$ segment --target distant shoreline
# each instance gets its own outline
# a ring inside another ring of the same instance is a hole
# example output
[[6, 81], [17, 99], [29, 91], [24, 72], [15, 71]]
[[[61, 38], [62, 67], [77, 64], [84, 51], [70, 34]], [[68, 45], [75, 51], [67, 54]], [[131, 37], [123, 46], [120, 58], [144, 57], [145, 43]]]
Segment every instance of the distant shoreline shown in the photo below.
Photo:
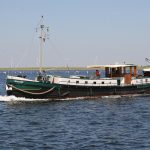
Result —
[[[96, 69], [91, 69], [84, 67], [44, 67], [41, 69], [46, 70], [94, 70]], [[37, 67], [17, 67], [15, 68], [0, 68], [0, 71], [15, 70], [21, 70], [25, 71], [26, 70], [31, 71], [33, 71], [31, 70], [36, 71], [40, 69]]]
[[[96, 70], [92, 68], [82, 67], [43, 67], [43, 70]], [[21, 70], [25, 71], [25, 70], [29, 71], [33, 71], [31, 70], [35, 71], [39, 70], [39, 67], [18, 67], [14, 68], [0, 68], [0, 71], [5, 71], [9, 70], [7, 71], [12, 70]], [[141, 67], [143, 66], [138, 66], [138, 69], [142, 69], [143, 67], [146, 68], [150, 68], [150, 66], [145, 66]], [[104, 68], [101, 68], [102, 71]]]

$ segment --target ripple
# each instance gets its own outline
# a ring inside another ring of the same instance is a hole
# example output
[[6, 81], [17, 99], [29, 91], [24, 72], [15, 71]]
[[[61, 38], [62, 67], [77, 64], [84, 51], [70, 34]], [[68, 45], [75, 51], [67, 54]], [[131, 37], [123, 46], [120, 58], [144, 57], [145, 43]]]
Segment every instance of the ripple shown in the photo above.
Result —
[[[135, 150], [150, 150], [150, 137], [149, 139], [150, 131], [150, 108], [150, 95], [136, 95], [114, 96], [91, 98], [85, 97], [87, 98], [63, 99], [54, 101], [46, 99], [44, 101], [40, 99], [29, 99], [21, 98], [13, 96], [5, 96], [6, 94], [4, 90], [0, 93], [0, 140], [0, 149], [22, 149], [26, 150], [31, 149], [43, 149], [66, 150], [92, 150], [100, 150], [98, 149], [107, 150], [115, 150], [119, 149], [128, 150], [130, 149]], [[3, 87], [4, 85], [4, 78], [2, 82]], [[3, 74], [3, 78], [6, 76]]]

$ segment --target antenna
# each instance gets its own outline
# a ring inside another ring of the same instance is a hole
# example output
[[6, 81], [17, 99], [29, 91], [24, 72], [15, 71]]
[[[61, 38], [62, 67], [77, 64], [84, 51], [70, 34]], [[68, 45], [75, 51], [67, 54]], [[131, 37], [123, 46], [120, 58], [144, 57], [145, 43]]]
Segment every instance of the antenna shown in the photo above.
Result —
[[150, 59], [146, 58], [145, 57], [145, 61], [149, 63], [150, 63]]
[[36, 32], [39, 32], [40, 36], [39, 35], [40, 43], [40, 73], [42, 73], [43, 59], [43, 54], [44, 46], [46, 39], [50, 39], [47, 37], [49, 36], [48, 31], [49, 33], [49, 27], [46, 27], [43, 22], [44, 19], [43, 15], [42, 17], [41, 15], [41, 20], [38, 27], [36, 28]]

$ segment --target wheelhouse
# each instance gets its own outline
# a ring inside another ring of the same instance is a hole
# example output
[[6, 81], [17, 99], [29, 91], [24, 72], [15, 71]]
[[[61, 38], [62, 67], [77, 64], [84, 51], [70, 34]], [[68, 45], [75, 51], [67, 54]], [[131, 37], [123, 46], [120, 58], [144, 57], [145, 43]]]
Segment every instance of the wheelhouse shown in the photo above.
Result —
[[124, 78], [124, 83], [127, 84], [131, 84], [131, 79], [132, 77], [136, 77], [137, 75], [137, 66], [132, 64], [118, 64], [120, 65], [116, 64], [118, 65], [104, 65], [88, 66], [88, 68], [93, 68], [97, 69], [100, 68], [104, 68], [105, 72], [105, 77], [108, 78], [116, 78], [114, 79]]

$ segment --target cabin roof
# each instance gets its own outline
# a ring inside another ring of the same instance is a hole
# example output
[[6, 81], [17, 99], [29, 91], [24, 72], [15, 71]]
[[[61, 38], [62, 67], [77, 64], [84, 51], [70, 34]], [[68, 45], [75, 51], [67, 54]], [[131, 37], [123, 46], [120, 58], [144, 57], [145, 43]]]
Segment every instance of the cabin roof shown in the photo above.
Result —
[[150, 68], [147, 68], [143, 69], [143, 71], [146, 71], [150, 72]]
[[112, 68], [125, 67], [135, 67], [137, 65], [131, 64], [115, 64], [113, 65], [91, 65], [86, 67], [89, 68], [107, 68], [105, 67]]

